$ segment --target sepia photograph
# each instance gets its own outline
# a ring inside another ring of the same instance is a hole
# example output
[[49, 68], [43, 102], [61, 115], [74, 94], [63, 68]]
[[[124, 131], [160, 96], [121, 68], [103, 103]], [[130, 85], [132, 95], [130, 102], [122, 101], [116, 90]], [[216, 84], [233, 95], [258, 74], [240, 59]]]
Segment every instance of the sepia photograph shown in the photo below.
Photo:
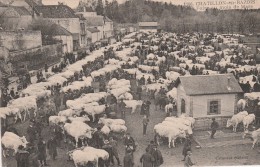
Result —
[[0, 167], [187, 167], [220, 166], [260, 166], [260, 0], [0, 0], [0, 120], [1, 124]]

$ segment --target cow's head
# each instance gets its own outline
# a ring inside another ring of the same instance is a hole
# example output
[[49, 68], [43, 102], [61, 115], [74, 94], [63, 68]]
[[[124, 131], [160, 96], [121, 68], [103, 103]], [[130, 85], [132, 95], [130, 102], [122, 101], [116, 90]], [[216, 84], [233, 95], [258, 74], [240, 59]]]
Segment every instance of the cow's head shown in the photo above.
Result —
[[231, 119], [228, 119], [227, 122], [226, 128], [227, 126], [227, 128], [231, 126], [232, 124], [232, 123]]
[[93, 131], [91, 129], [89, 132], [88, 130], [85, 134], [86, 137], [90, 139], [92, 138], [92, 135]]

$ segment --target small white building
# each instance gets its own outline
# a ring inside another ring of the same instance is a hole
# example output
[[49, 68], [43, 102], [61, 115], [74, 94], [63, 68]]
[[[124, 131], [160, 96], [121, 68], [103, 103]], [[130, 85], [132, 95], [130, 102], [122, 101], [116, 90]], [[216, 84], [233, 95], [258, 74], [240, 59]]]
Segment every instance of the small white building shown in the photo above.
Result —
[[102, 34], [99, 32], [101, 31], [96, 28], [87, 28], [87, 34], [88, 40], [90, 43], [94, 43], [98, 41], [102, 38]]
[[64, 53], [69, 52], [67, 53], [72, 53], [73, 51], [73, 38], [72, 33], [71, 33], [64, 28], [56, 24], [53, 24], [50, 29], [51, 31], [48, 33], [53, 36], [53, 38], [61, 41], [62, 42], [63, 52]]
[[157, 31], [159, 28], [158, 22], [139, 22], [138, 26], [139, 24], [139, 31], [144, 32], [157, 32]]
[[197, 123], [196, 128], [206, 128], [210, 127], [211, 118], [216, 118], [222, 126], [226, 124], [226, 119], [234, 114], [236, 110], [236, 106], [238, 98], [239, 93], [243, 92], [238, 82], [232, 74], [221, 74], [217, 75], [208, 75], [186, 76], [182, 76], [178, 78], [177, 85], [177, 111], [178, 115], [185, 113], [190, 116], [195, 118]]

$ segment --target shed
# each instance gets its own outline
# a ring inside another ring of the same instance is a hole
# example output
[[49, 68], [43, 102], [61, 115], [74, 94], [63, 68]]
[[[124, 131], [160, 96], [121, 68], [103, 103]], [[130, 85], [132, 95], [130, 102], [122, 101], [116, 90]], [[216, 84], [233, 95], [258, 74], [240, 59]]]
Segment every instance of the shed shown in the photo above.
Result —
[[202, 119], [210, 122], [211, 118], [219, 118], [220, 124], [224, 125], [226, 120], [224, 121], [220, 118], [227, 118], [232, 116], [237, 111], [236, 106], [238, 99], [238, 95], [243, 92], [238, 82], [232, 74], [219, 74], [217, 75], [208, 75], [186, 76], [182, 76], [178, 78], [177, 83], [177, 109], [178, 115], [185, 113], [190, 116], [198, 120]]
[[139, 22], [138, 26], [139, 24], [139, 31], [150, 32], [148, 31], [153, 32], [157, 32], [157, 31], [159, 28], [158, 22]]

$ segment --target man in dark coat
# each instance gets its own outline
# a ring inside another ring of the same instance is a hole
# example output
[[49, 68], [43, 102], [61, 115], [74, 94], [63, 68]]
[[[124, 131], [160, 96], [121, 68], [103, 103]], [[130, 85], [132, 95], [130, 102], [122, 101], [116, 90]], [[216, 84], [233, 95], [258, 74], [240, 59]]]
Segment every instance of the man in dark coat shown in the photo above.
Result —
[[128, 150], [132, 150], [130, 151], [134, 152], [136, 148], [135, 142], [133, 138], [134, 137], [131, 137], [129, 133], [127, 133], [125, 138], [124, 143], [126, 150], [127, 151]]
[[211, 129], [212, 131], [211, 135], [211, 139], [213, 139], [217, 129], [218, 129], [219, 125], [218, 124], [215, 120], [215, 118], [212, 118], [213, 123], [212, 121], [211, 125]]
[[184, 167], [189, 167], [194, 165], [196, 164], [191, 161], [191, 156], [192, 154], [190, 150], [189, 152], [188, 150], [187, 155], [185, 158]]
[[124, 167], [133, 167], [134, 165], [134, 163], [132, 153], [129, 149], [126, 153], [126, 155], [124, 157]]
[[18, 152], [16, 153], [15, 158], [17, 162], [17, 167], [29, 167], [29, 153], [27, 150], [26, 152], [23, 146], [19, 146], [18, 148]]
[[37, 131], [33, 123], [31, 122], [30, 121], [29, 127], [27, 129], [27, 133], [29, 138], [28, 139], [29, 142], [32, 143], [36, 140], [36, 137]]
[[121, 166], [118, 153], [117, 146], [117, 141], [113, 139], [115, 138], [111, 137], [109, 139], [109, 143], [112, 147], [112, 152], [111, 161], [113, 165], [114, 163], [114, 158], [112, 157], [115, 157], [117, 161], [119, 167], [120, 166]]
[[164, 160], [163, 162], [163, 158], [160, 149], [159, 151], [156, 145], [155, 145], [153, 150], [152, 155], [154, 159], [153, 167], [158, 167], [163, 164]]
[[123, 100], [122, 98], [118, 105], [118, 108], [121, 113], [121, 117], [122, 119], [125, 118], [125, 109], [126, 105], [123, 101]]
[[109, 159], [104, 162], [105, 166], [108, 167], [109, 167], [111, 162], [113, 163], [113, 159], [112, 161], [113, 157], [112, 147], [107, 139], [106, 141], [105, 139], [104, 144], [102, 147], [102, 149], [104, 149], [107, 153], [108, 151], [109, 157]]
[[183, 149], [182, 154], [184, 157], [185, 158], [181, 161], [184, 161], [188, 151], [191, 151], [191, 142], [188, 136], [185, 141]]
[[51, 157], [54, 161], [57, 155], [57, 142], [54, 138], [53, 136], [48, 140], [47, 144], [47, 148], [49, 152], [50, 157]]
[[46, 159], [46, 145], [45, 141], [41, 138], [39, 138], [39, 141], [37, 145], [38, 151], [38, 159], [41, 165], [47, 166]]
[[146, 153], [144, 153], [140, 159], [140, 163], [141, 162], [143, 167], [152, 167], [153, 165], [154, 160], [153, 156], [149, 153], [147, 152], [150, 150], [146, 149]]

